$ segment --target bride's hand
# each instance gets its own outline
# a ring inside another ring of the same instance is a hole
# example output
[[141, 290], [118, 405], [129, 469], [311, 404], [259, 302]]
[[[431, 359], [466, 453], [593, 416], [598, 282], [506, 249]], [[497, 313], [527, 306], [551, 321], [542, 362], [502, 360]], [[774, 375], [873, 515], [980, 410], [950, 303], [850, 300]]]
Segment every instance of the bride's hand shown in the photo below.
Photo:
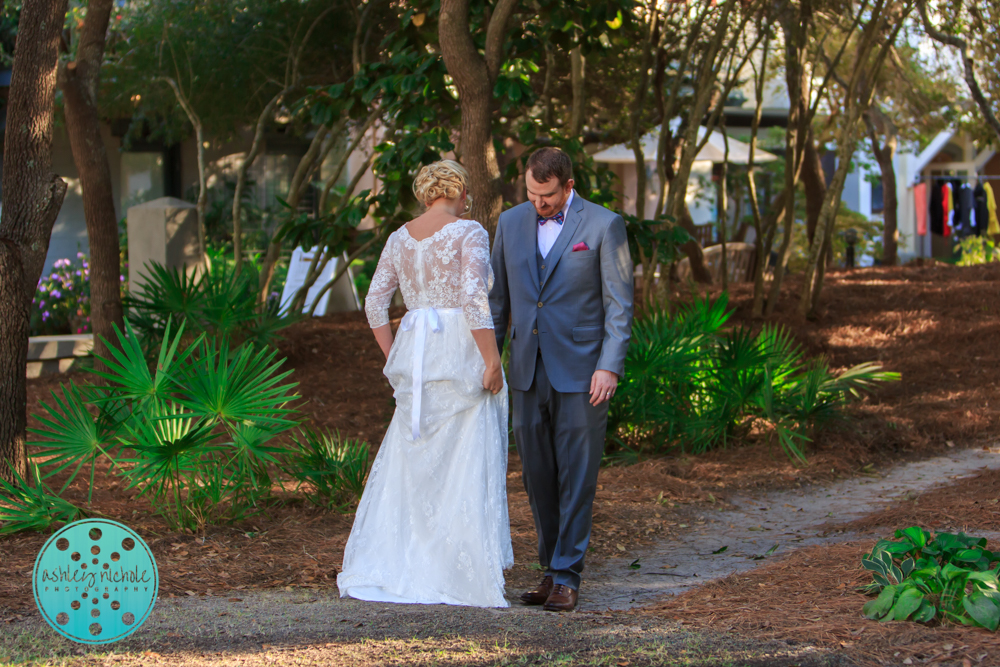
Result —
[[496, 395], [503, 387], [503, 382], [502, 367], [499, 363], [494, 365], [487, 365], [483, 378], [483, 388]]

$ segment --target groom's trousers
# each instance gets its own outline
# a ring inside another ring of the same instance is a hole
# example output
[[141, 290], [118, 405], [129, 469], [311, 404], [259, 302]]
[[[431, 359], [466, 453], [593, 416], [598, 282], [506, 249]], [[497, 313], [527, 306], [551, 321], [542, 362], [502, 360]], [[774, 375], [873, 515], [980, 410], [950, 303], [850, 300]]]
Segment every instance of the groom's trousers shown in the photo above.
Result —
[[579, 589], [586, 551], [589, 543], [592, 523], [592, 510], [605, 437], [609, 403], [591, 406], [589, 392], [564, 393], [556, 391], [549, 381], [542, 358], [539, 353], [532, 384], [527, 391], [513, 391], [513, 422], [514, 434], [523, 469], [522, 476], [532, 510], [538, 536], [539, 563], [556, 583]]

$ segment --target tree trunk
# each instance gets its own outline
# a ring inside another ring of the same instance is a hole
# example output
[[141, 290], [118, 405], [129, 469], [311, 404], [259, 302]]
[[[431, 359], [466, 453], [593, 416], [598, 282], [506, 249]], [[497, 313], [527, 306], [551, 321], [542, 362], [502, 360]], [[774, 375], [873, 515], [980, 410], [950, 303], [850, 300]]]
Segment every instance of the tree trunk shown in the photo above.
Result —
[[67, 5], [67, 0], [25, 0], [22, 6], [14, 55], [14, 64], [8, 99], [4, 155], [2, 216], [0, 222], [0, 374], [0, 476], [12, 482], [11, 468], [24, 478], [27, 474], [25, 443], [26, 409], [26, 362], [30, 307], [45, 260], [52, 228], [66, 192], [66, 183], [51, 171], [54, 102], [60, 41]]
[[586, 100], [585, 84], [586, 80], [586, 57], [582, 54], [582, 46], [578, 46], [571, 51], [571, 75], [572, 105], [569, 126], [569, 137], [579, 137], [582, 133], [585, 116]]
[[776, 308], [785, 271], [789, 257], [795, 217], [795, 198], [805, 144], [811, 119], [808, 109], [808, 74], [804, 63], [809, 31], [812, 21], [812, 8], [810, 3], [803, 1], [797, 15], [789, 13], [781, 17], [781, 26], [785, 43], [785, 61], [786, 83], [790, 101], [789, 115], [785, 146], [785, 174], [783, 226], [783, 234], [768, 296], [764, 309], [764, 316], [771, 316]]
[[163, 77], [174, 93], [179, 104], [193, 126], [195, 134], [198, 176], [199, 185], [196, 206], [196, 210], [200, 248], [205, 260], [206, 267], [210, 268], [207, 252], [205, 221], [205, 216], [207, 205], [207, 182], [205, 144], [203, 125], [199, 115], [191, 105], [187, 95], [183, 92], [180, 81], [169, 77]]
[[894, 266], [898, 260], [898, 224], [897, 220], [898, 206], [896, 191], [896, 176], [894, 168], [893, 159], [897, 146], [897, 137], [892, 127], [886, 127], [886, 123], [882, 123], [885, 128], [886, 139], [884, 144], [880, 142], [876, 125], [870, 111], [865, 118], [873, 153], [879, 165], [883, 190], [883, 251], [882, 264], [888, 266]]
[[806, 223], [808, 242], [812, 243], [822, 208], [826, 192], [826, 180], [816, 145], [812, 128], [810, 127], [805, 138], [803, 162], [801, 170], [801, 177], [805, 192], [806, 206]]
[[487, 28], [484, 56], [480, 56], [470, 30], [468, 0], [442, 0], [439, 22], [439, 40], [444, 63], [458, 90], [461, 113], [461, 140], [463, 164], [468, 171], [472, 197], [471, 216], [485, 227], [492, 241], [502, 207], [501, 174], [492, 135], [493, 87], [503, 60], [503, 45], [509, 20], [519, 0], [501, 0], [497, 2]]
[[107, 370], [103, 360], [110, 357], [105, 341], [118, 347], [114, 327], [123, 328], [120, 276], [120, 248], [111, 173], [106, 149], [101, 132], [97, 98], [108, 23], [113, 4], [113, 0], [91, 0], [80, 35], [76, 61], [62, 69], [59, 83], [63, 93], [67, 131], [75, 165], [79, 175], [90, 250], [91, 327], [94, 334], [94, 362], [96, 371]]

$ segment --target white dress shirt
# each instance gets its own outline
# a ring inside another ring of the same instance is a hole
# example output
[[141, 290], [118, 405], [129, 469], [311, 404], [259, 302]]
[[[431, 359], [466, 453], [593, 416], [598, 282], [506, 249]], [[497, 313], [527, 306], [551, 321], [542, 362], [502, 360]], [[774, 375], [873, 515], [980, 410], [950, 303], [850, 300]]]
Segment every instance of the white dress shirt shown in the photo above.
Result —
[[575, 190], [571, 190], [562, 210], [564, 220], [562, 225], [548, 219], [544, 224], [538, 224], [537, 237], [539, 251], [543, 258], [547, 256], [563, 228], [572, 202], [575, 195]]

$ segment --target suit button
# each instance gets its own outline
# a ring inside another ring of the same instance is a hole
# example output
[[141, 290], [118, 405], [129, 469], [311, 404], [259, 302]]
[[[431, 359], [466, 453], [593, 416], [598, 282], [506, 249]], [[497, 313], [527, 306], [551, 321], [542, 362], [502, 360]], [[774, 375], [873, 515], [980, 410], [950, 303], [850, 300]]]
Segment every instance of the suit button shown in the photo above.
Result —
[[543, 306], [543, 302], [539, 301], [537, 304], [538, 308], [544, 307]]
[[545, 265], [541, 265], [540, 269], [545, 270], [546, 266]]
[[538, 330], [533, 328], [532, 333], [537, 335], [538, 334]]

